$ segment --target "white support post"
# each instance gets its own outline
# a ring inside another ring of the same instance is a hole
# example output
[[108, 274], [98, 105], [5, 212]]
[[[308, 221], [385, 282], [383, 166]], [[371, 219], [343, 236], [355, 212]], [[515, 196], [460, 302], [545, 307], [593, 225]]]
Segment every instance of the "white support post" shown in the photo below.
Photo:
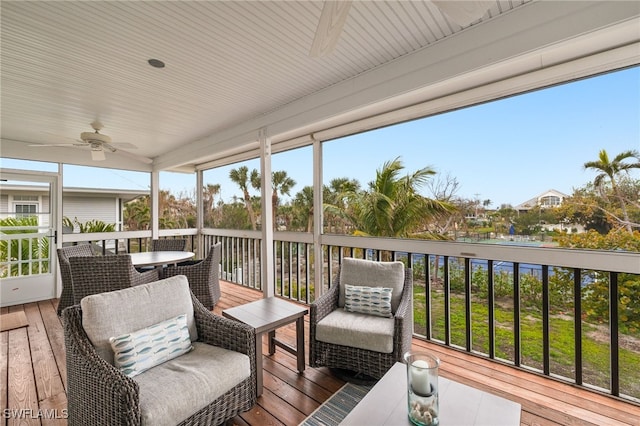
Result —
[[202, 233], [204, 226], [204, 209], [203, 190], [204, 186], [203, 181], [203, 170], [197, 170], [196, 173], [196, 228], [197, 230], [196, 239], [194, 250], [197, 246], [198, 257], [204, 259], [204, 239]]
[[151, 190], [150, 194], [151, 200], [151, 221], [152, 239], [159, 239], [159, 172], [156, 170], [151, 172]]
[[55, 203], [52, 211], [55, 211], [55, 223], [53, 224], [53, 228], [57, 234], [57, 241], [55, 250], [50, 250], [50, 259], [54, 264], [51, 270], [56, 271], [56, 276], [55, 280], [56, 284], [55, 289], [55, 293], [57, 298], [61, 297], [62, 287], [62, 283], [60, 271], [58, 269], [59, 264], [57, 260], [57, 248], [61, 248], [63, 245], [64, 231], [63, 218], [63, 186], [64, 178], [63, 173], [64, 167], [64, 163], [58, 163], [57, 176], [57, 180], [55, 184], [55, 193], [51, 194]]
[[273, 211], [271, 202], [272, 197], [271, 141], [267, 136], [266, 128], [261, 128], [258, 133], [258, 137], [261, 153], [260, 157], [261, 163], [261, 221], [262, 241], [261, 250], [262, 254], [261, 259], [261, 281], [264, 298], [275, 296], [274, 270], [274, 251], [273, 246], [274, 236]]
[[314, 286], [316, 295], [316, 299], [322, 295], [324, 291], [323, 262], [323, 255], [321, 242], [321, 238], [323, 227], [323, 198], [322, 147], [322, 143], [313, 137], [313, 215], [314, 219], [313, 226], [314, 271]]

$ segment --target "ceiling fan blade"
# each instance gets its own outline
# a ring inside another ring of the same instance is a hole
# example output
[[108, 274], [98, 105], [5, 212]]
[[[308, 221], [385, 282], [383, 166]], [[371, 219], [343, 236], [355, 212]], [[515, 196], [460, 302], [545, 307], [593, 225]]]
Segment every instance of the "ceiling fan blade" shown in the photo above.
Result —
[[30, 144], [27, 146], [34, 147], [56, 147], [75, 146], [79, 146], [79, 144], [69, 143], [61, 143], [59, 144]]
[[432, 0], [432, 3], [438, 7], [443, 14], [462, 27], [467, 26], [473, 22], [483, 17], [484, 15], [491, 6], [495, 4], [495, 1], [479, 0], [460, 1], [444, 0]]
[[117, 143], [110, 143], [111, 146], [118, 149], [138, 149], [138, 147], [130, 143], [126, 142], [121, 142]]
[[152, 159], [142, 156], [126, 151], [116, 147], [112, 144], [108, 144], [104, 143], [103, 147], [108, 149], [110, 152], [123, 155], [129, 157], [146, 164], [150, 164], [154, 161]]
[[345, 0], [343, 1], [325, 1], [313, 42], [309, 54], [313, 57], [318, 57], [326, 55], [332, 52], [336, 45], [340, 37], [350, 9], [352, 0]]

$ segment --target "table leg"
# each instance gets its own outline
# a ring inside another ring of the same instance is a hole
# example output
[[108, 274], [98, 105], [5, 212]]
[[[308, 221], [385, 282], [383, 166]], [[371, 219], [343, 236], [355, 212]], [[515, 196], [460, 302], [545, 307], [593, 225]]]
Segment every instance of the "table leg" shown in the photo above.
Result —
[[276, 334], [275, 330], [273, 330], [268, 332], [268, 343], [269, 355], [273, 355], [275, 353], [276, 349], [275, 338]]
[[304, 317], [302, 316], [296, 320], [296, 337], [297, 367], [298, 371], [302, 373], [305, 368], [305, 359], [304, 321]]
[[261, 396], [263, 392], [263, 366], [262, 343], [262, 333], [256, 333], [256, 395], [257, 397]]

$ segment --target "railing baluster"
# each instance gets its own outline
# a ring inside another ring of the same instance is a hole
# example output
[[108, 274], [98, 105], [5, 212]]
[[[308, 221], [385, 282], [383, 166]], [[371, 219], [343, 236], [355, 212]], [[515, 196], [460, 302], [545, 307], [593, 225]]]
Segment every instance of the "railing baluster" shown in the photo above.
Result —
[[[305, 260], [304, 265], [305, 263], [305, 272], [306, 294], [305, 303], [310, 303], [313, 301], [311, 300], [310, 277], [311, 266], [310, 259], [310, 250], [311, 244], [304, 244], [305, 250], [304, 256]], [[317, 294], [314, 289], [314, 300], [315, 298], [315, 294]]]
[[574, 343], [575, 383], [581, 386], [583, 381], [582, 348], [582, 324], [581, 317], [582, 313], [581, 302], [582, 290], [581, 269], [577, 268], [573, 268], [574, 284], [574, 293], [573, 297], [574, 309]]
[[431, 291], [431, 278], [430, 259], [431, 255], [426, 254], [422, 256], [424, 260], [425, 282], [425, 325], [426, 329], [425, 334], [426, 339], [429, 340], [432, 338], [432, 314]]
[[609, 314], [610, 332], [610, 345], [611, 351], [610, 355], [611, 373], [611, 393], [615, 396], [620, 396], [619, 359], [619, 314], [618, 301], [619, 297], [618, 280], [618, 273], [614, 272], [610, 272], [609, 287], [609, 306], [610, 310]]
[[[326, 247], [327, 253], [326, 260], [327, 258], [327, 273], [328, 287], [326, 288], [331, 288], [333, 279], [333, 268], [332, 249], [331, 251], [332, 246], [327, 245]], [[339, 252], [339, 258], [341, 261], [341, 252]], [[323, 285], [323, 283], [320, 284]]]
[[520, 270], [518, 262], [513, 262], [513, 285], [514, 293], [513, 300], [514, 318], [513, 322], [514, 336], [514, 362], [515, 366], [521, 366], [521, 359], [522, 355], [521, 350], [521, 323], [520, 312], [521, 308], [520, 295]]
[[465, 346], [467, 352], [471, 352], [473, 348], [472, 345], [472, 321], [471, 298], [471, 282], [472, 266], [470, 258], [464, 258], [464, 276], [465, 296], [464, 294], [465, 302]]
[[489, 358], [495, 359], [495, 311], [494, 276], [494, 265], [493, 260], [488, 260], [487, 264], [487, 268], [488, 300], [488, 328], [489, 350]]
[[[449, 256], [444, 256], [443, 263], [443, 268], [444, 270], [443, 275], [444, 297], [444, 321], [445, 345], [449, 346], [451, 343], [450, 316], [450, 285], [449, 262]], [[436, 264], [436, 269], [438, 266]]]
[[549, 375], [550, 371], [550, 344], [549, 340], [550, 322], [550, 313], [549, 290], [549, 269], [548, 265], [542, 265], [542, 313], [543, 317], [542, 321], [543, 355], [543, 371], [545, 375]]

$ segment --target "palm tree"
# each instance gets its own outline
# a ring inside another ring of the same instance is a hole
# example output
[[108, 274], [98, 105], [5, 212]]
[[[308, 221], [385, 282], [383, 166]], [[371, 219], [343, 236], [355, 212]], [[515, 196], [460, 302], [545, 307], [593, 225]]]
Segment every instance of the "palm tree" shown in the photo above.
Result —
[[204, 221], [206, 226], [215, 227], [216, 223], [215, 216], [215, 197], [220, 194], [221, 188], [221, 184], [206, 184], [203, 188], [203, 206], [205, 221]]
[[311, 232], [313, 229], [313, 205], [314, 207], [313, 198], [313, 186], [304, 186], [301, 191], [296, 194], [293, 200], [293, 206], [295, 209], [296, 217], [300, 217], [300, 222], [304, 223], [307, 232]]
[[[0, 258], [4, 259], [41, 260], [49, 259], [49, 238], [45, 237], [29, 237], [29, 234], [37, 233], [37, 231], [29, 228], [36, 228], [38, 225], [38, 219], [34, 216], [18, 218], [9, 217], [4, 219], [0, 219], [0, 226], [4, 228], [1, 234], [23, 234], [25, 238], [17, 239], [6, 239], [0, 240]], [[20, 276], [25, 276], [49, 272], [49, 263], [44, 262], [19, 262], [13, 263], [7, 268], [3, 268], [0, 272], [0, 278]]]
[[376, 171], [376, 179], [369, 184], [369, 190], [352, 193], [349, 200], [350, 218], [356, 230], [356, 234], [370, 236], [395, 237], [407, 237], [418, 229], [425, 219], [453, 211], [454, 207], [447, 203], [428, 198], [419, 194], [419, 190], [436, 171], [426, 167], [404, 177], [398, 176], [404, 167], [400, 159], [396, 159], [386, 163]]
[[332, 224], [334, 233], [336, 232], [339, 224], [341, 233], [345, 233], [349, 220], [345, 220], [344, 214], [347, 210], [347, 202], [349, 194], [357, 193], [360, 189], [360, 184], [356, 179], [342, 178], [335, 178], [330, 181], [329, 186], [323, 186], [323, 210], [325, 214], [324, 222], [328, 232], [332, 232]]
[[124, 217], [127, 230], [140, 230], [149, 229], [151, 221], [150, 198], [149, 196], [144, 196], [127, 203], [125, 207]]
[[[296, 183], [292, 178], [288, 177], [286, 171], [274, 171], [272, 174], [272, 213], [273, 225], [277, 230], [276, 216], [277, 218], [277, 210], [279, 199], [279, 195], [290, 195], [290, 191]], [[260, 190], [262, 182], [261, 177], [258, 172], [254, 169], [251, 176], [251, 184], [256, 190]]]
[[600, 188], [604, 185], [605, 179], [608, 178], [611, 184], [611, 188], [614, 194], [619, 201], [623, 217], [625, 227], [629, 233], [633, 232], [627, 211], [625, 200], [619, 187], [617, 177], [623, 172], [629, 172], [629, 170], [636, 168], [640, 168], [640, 161], [625, 163], [623, 161], [629, 159], [640, 160], [640, 154], [635, 150], [630, 150], [622, 152], [610, 160], [606, 150], [602, 149], [599, 153], [599, 160], [587, 162], [583, 165], [585, 169], [593, 169], [601, 172], [594, 178], [594, 186]]
[[279, 201], [279, 195], [290, 195], [291, 189], [295, 186], [296, 182], [292, 178], [288, 177], [286, 171], [276, 171], [272, 173], [272, 206], [273, 224], [276, 230], [278, 226], [276, 222], [278, 201]]
[[[256, 230], [256, 219], [251, 200], [251, 197], [248, 190], [249, 180], [248, 167], [242, 166], [237, 169], [232, 169], [230, 172], [229, 177], [234, 183], [238, 184], [243, 194], [245, 207], [246, 207], [251, 225], [252, 230]], [[253, 177], [255, 173], [257, 176], [257, 171], [254, 169], [251, 176], [252, 177], [251, 182], [253, 182]]]

